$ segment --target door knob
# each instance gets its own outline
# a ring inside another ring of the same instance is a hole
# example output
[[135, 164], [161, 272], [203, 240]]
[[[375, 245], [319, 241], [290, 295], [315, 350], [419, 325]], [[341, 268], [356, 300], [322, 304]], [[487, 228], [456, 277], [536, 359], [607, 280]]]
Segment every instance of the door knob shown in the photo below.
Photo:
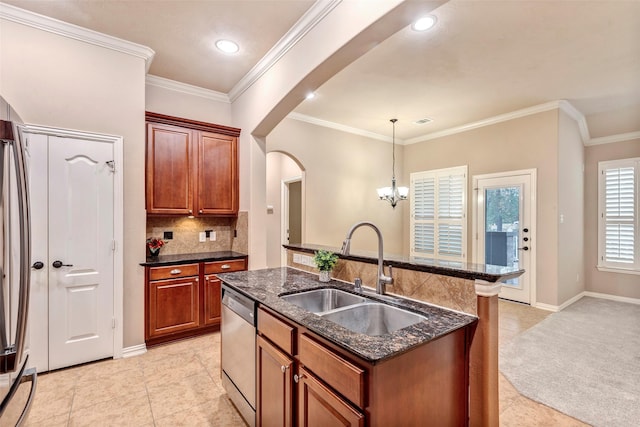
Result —
[[71, 267], [74, 265], [70, 264], [63, 264], [63, 262], [58, 260], [57, 260], [53, 262], [52, 265], [55, 268], [59, 268], [64, 266], [65, 267]]
[[520, 250], [528, 251], [529, 249], [529, 247], [527, 246], [525, 246], [521, 248], [517, 248]]
[[33, 269], [38, 270], [42, 269], [44, 267], [44, 263], [39, 261], [36, 261], [32, 266]]

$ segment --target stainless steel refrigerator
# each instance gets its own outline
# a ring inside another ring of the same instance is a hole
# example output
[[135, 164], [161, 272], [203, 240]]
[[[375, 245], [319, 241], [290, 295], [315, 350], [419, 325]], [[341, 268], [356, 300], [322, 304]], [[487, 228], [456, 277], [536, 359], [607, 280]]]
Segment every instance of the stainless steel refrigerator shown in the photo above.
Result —
[[29, 304], [30, 278], [30, 237], [29, 204], [25, 148], [20, 137], [20, 119], [7, 103], [0, 96], [0, 222], [1, 226], [0, 231], [0, 426], [20, 425], [26, 418], [36, 390], [36, 369], [27, 369], [28, 356], [25, 350]]

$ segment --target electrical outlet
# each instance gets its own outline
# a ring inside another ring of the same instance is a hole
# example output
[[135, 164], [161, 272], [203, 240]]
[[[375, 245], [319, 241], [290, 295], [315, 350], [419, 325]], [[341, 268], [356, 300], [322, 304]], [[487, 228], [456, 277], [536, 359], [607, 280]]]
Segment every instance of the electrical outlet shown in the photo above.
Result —
[[209, 234], [210, 241], [216, 241], [216, 233], [215, 231], [211, 231]]
[[173, 239], [173, 232], [171, 231], [164, 231], [163, 234], [163, 239], [165, 240], [169, 240]]
[[206, 242], [206, 233], [207, 232], [203, 231], [199, 233], [199, 242]]

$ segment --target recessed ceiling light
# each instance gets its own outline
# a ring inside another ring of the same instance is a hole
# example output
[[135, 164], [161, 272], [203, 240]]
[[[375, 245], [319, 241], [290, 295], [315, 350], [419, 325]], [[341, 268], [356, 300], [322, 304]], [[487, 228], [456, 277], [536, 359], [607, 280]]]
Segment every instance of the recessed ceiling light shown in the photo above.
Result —
[[427, 15], [415, 21], [411, 26], [412, 29], [416, 31], [425, 31], [431, 28], [435, 25], [437, 20], [435, 16], [431, 15]]
[[313, 99], [315, 97], [315, 93], [313, 92], [309, 92], [306, 96], [305, 98], [308, 100]]
[[232, 41], [221, 39], [223, 40], [218, 40], [215, 44], [218, 49], [225, 53], [229, 53], [230, 54], [235, 53], [239, 51], [239, 47], [238, 44]]

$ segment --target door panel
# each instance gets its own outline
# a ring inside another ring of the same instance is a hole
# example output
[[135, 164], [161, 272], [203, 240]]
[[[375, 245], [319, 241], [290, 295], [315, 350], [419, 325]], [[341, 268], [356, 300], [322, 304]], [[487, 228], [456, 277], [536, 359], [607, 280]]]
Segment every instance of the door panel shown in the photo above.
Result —
[[[113, 221], [113, 174], [108, 162], [113, 160], [112, 144], [77, 140], [68, 138], [49, 137], [49, 223], [56, 225], [49, 228], [49, 370], [112, 356], [113, 352]], [[56, 268], [55, 261], [64, 264]]]
[[531, 175], [514, 172], [513, 174], [506, 173], [496, 177], [486, 176], [477, 179], [477, 241], [475, 253], [475, 263], [521, 268], [525, 270], [524, 274], [517, 278], [504, 281], [500, 294], [501, 298], [527, 303], [531, 303], [531, 271], [532, 265], [531, 256], [533, 252], [532, 239], [533, 222], [532, 210], [535, 210], [535, 199], [531, 193], [533, 179]]

